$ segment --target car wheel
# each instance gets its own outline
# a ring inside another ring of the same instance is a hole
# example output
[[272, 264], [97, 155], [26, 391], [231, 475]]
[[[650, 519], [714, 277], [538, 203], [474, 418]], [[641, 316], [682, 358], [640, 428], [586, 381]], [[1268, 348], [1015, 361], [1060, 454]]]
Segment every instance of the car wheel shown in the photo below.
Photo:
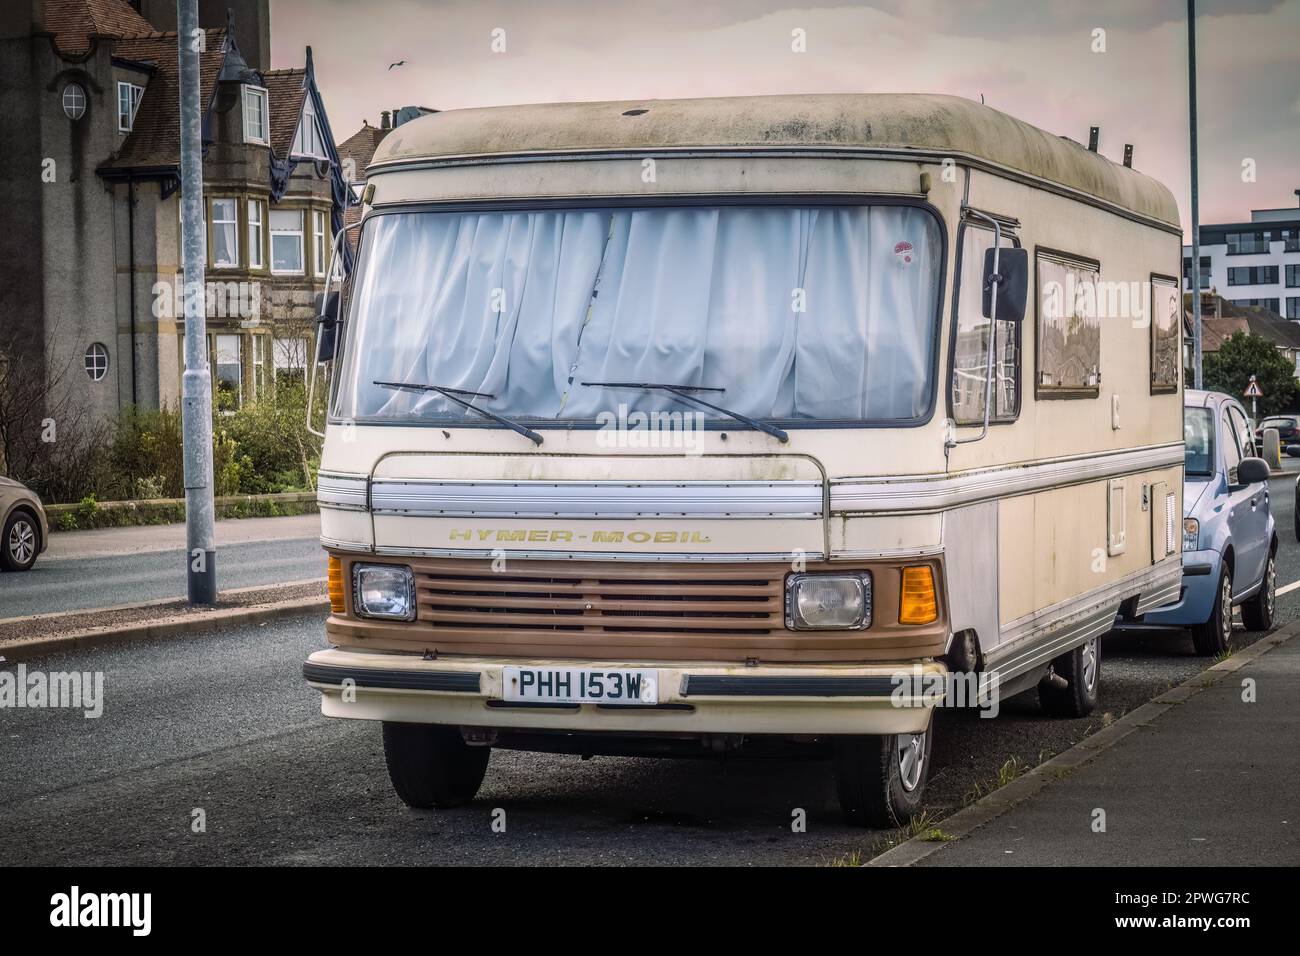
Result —
[[1257, 594], [1241, 605], [1243, 622], [1249, 631], [1265, 631], [1271, 629], [1274, 624], [1276, 592], [1276, 572], [1275, 549], [1272, 549], [1267, 560], [1262, 585]]
[[904, 826], [920, 811], [928, 778], [933, 736], [933, 722], [929, 730], [916, 734], [841, 737], [836, 740], [835, 753], [838, 796], [844, 818], [849, 824], [860, 827], [887, 828]]
[[35, 562], [39, 549], [39, 530], [34, 517], [24, 509], [14, 512], [5, 524], [0, 541], [0, 567], [8, 571], [24, 571], [30, 569]]
[[1226, 651], [1230, 643], [1232, 626], [1231, 577], [1226, 562], [1220, 574], [1216, 596], [1211, 612], [1207, 621], [1191, 628], [1194, 647], [1199, 656], [1218, 656]]
[[484, 778], [491, 748], [465, 745], [458, 728], [445, 726], [383, 722], [383, 740], [386, 763], [394, 791], [410, 807], [446, 809], [462, 805], [472, 800], [478, 791]]
[[1046, 681], [1039, 684], [1040, 704], [1045, 712], [1052, 716], [1074, 718], [1086, 716], [1092, 712], [1097, 702], [1101, 667], [1100, 663], [1101, 641], [1097, 636], [1054, 660], [1052, 666], [1053, 672], [1066, 681], [1066, 687], [1060, 688]]

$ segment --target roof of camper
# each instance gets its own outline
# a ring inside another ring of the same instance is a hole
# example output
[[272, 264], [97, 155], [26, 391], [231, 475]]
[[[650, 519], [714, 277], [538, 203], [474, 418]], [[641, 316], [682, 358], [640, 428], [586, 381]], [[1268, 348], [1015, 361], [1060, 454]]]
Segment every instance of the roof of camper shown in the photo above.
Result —
[[1065, 186], [1155, 220], [1178, 226], [1178, 208], [1170, 191], [1154, 179], [983, 104], [955, 96], [928, 94], [822, 94], [524, 105], [443, 111], [408, 122], [381, 143], [372, 162], [372, 170], [385, 163], [621, 151], [782, 148], [887, 149], [968, 157]]

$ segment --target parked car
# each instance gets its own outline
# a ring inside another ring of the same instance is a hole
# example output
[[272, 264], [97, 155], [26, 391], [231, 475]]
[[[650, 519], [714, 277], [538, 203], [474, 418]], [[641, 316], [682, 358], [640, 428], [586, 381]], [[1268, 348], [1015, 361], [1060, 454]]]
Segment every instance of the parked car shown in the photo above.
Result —
[[1278, 543], [1268, 492], [1269, 465], [1258, 457], [1244, 408], [1233, 398], [1222, 393], [1187, 390], [1184, 403], [1185, 465], [1183, 548], [1183, 589], [1178, 602], [1143, 615], [1140, 624], [1190, 628], [1196, 650], [1201, 655], [1217, 655], [1227, 648], [1231, 634], [1233, 606], [1240, 606], [1244, 625], [1251, 630], [1267, 630], [1273, 625], [1276, 583], [1275, 559]]
[[1279, 433], [1280, 445], [1284, 448], [1288, 445], [1300, 442], [1300, 416], [1290, 415], [1265, 417], [1254, 432], [1256, 448], [1262, 448], [1263, 442], [1263, 432], [1269, 428], [1276, 428]]
[[45, 549], [48, 539], [48, 524], [43, 506], [38, 496], [16, 480], [0, 476], [0, 569], [8, 571], [24, 571], [31, 568], [39, 554]]

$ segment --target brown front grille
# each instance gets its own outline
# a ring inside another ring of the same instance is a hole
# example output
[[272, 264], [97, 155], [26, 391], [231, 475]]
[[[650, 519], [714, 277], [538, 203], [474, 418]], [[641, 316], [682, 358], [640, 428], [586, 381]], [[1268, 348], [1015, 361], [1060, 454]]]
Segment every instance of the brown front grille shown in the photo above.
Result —
[[[332, 642], [340, 646], [442, 655], [581, 660], [758, 662], [829, 662], [897, 661], [942, 655], [948, 634], [940, 565], [936, 559], [875, 561], [847, 564], [808, 562], [808, 571], [866, 569], [873, 577], [873, 623], [864, 631], [794, 632], [784, 628], [784, 581], [792, 566], [786, 563], [709, 563], [516, 559], [508, 557], [502, 573], [493, 573], [491, 560], [430, 558], [388, 559], [411, 567], [416, 577], [418, 618], [412, 623], [357, 619], [351, 611], [332, 615], [325, 626]], [[897, 620], [903, 565], [925, 562], [932, 567], [940, 586], [941, 618], [928, 626], [901, 625]], [[339, 552], [347, 581], [354, 562], [375, 557]]]
[[774, 629], [784, 629], [782, 591], [785, 568], [711, 568], [706, 565], [694, 566], [690, 575], [679, 566], [660, 568], [644, 564], [622, 567], [615, 563], [532, 566], [524, 562], [511, 562], [500, 572], [494, 572], [489, 562], [428, 562], [417, 569], [416, 585], [420, 620], [430, 623], [435, 633], [455, 638], [486, 630], [498, 633], [574, 632], [637, 635], [672, 634], [767, 635]]

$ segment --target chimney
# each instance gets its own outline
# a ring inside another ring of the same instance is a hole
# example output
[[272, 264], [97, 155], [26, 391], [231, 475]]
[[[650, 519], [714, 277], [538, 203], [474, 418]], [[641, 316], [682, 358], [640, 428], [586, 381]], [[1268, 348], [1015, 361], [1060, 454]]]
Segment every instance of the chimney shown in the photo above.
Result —
[[386, 130], [391, 128], [390, 119], [390, 111], [381, 111], [381, 124], [380, 128]]
[[1099, 141], [1099, 127], [1095, 126], [1091, 126], [1089, 132], [1089, 140], [1088, 147], [1089, 151], [1096, 152], [1098, 151]]

